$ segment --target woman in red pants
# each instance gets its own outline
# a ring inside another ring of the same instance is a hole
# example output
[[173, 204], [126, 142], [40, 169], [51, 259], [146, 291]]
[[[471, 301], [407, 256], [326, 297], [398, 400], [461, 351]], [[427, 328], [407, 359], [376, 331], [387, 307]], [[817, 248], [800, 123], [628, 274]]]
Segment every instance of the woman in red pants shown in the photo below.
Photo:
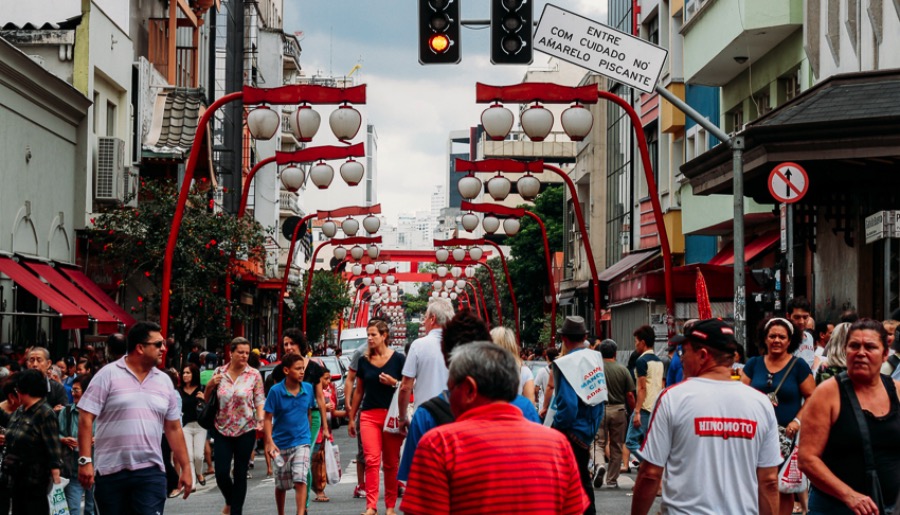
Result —
[[360, 429], [366, 466], [366, 510], [363, 515], [376, 515], [379, 492], [379, 468], [383, 466], [384, 474], [386, 515], [394, 515], [398, 492], [397, 477], [403, 435], [384, 432], [383, 427], [395, 390], [399, 386], [405, 357], [387, 347], [388, 325], [380, 320], [373, 320], [367, 327], [368, 349], [359, 362], [357, 385], [349, 415], [348, 433], [355, 438], [357, 429], [355, 424], [356, 414], [360, 412]]

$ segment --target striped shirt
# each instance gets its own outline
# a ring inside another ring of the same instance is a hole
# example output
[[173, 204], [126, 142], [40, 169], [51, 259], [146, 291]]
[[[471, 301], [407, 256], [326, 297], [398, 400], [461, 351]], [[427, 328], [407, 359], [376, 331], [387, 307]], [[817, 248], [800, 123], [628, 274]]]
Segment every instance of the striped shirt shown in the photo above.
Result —
[[178, 405], [178, 397], [171, 380], [166, 374], [154, 367], [141, 383], [127, 366], [124, 357], [98, 370], [77, 406], [81, 410], [95, 415], [95, 440], [94, 469], [97, 474], [108, 475], [124, 470], [137, 470], [154, 466], [164, 471], [161, 446], [165, 420], [180, 421], [181, 415]]
[[562, 434], [554, 430], [526, 421], [519, 409], [509, 403], [493, 403], [468, 410], [452, 423], [434, 429], [425, 434], [416, 450], [401, 510], [408, 515], [429, 514], [452, 514], [456, 515], [512, 513], [553, 514], [582, 514], [589, 503], [580, 483], [579, 474], [571, 447]]

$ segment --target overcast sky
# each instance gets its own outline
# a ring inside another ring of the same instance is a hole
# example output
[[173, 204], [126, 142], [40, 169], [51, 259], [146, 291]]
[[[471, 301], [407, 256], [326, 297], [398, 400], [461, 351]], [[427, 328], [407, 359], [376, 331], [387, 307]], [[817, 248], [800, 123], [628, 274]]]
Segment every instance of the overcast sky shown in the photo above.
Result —
[[[378, 198], [389, 221], [393, 224], [398, 213], [430, 209], [430, 197], [437, 184], [443, 184], [446, 173], [446, 143], [449, 131], [466, 129], [479, 123], [480, 113], [486, 106], [475, 103], [475, 82], [503, 85], [521, 82], [527, 68], [523, 66], [493, 66], [489, 57], [489, 29], [463, 29], [461, 37], [462, 62], [458, 65], [419, 65], [417, 53], [417, 0], [285, 0], [284, 29], [286, 33], [303, 32], [301, 64], [307, 75], [347, 75], [357, 63], [363, 67], [355, 73], [361, 82], [367, 84], [367, 103], [370, 123], [374, 125], [379, 138], [378, 157]], [[556, 0], [551, 3], [598, 21], [606, 22], [607, 0]], [[489, 16], [490, 0], [461, 0], [462, 20], [486, 20]], [[539, 18], [546, 0], [536, 0], [535, 21]], [[546, 64], [547, 56], [535, 52], [535, 65]]]

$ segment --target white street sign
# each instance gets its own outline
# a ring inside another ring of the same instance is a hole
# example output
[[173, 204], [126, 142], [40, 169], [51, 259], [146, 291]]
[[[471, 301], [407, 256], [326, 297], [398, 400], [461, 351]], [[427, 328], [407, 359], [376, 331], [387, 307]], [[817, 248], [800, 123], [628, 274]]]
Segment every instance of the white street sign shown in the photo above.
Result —
[[533, 38], [534, 49], [595, 72], [644, 92], [652, 93], [656, 86], [667, 56], [667, 50], [646, 41], [548, 3], [544, 9]]
[[778, 164], [769, 175], [768, 187], [771, 194], [778, 202], [793, 203], [798, 201], [803, 198], [807, 191], [809, 186], [809, 181], [807, 173], [803, 167], [795, 163], [789, 162]]
[[890, 232], [889, 236], [893, 238], [900, 238], [900, 210], [893, 210], [891, 211], [885, 211], [886, 215], [887, 223], [891, 224], [890, 228]]
[[865, 218], [865, 242], [868, 244], [873, 242], [890, 236], [889, 232], [893, 228], [891, 224], [891, 215], [895, 213], [891, 211], [879, 211]]

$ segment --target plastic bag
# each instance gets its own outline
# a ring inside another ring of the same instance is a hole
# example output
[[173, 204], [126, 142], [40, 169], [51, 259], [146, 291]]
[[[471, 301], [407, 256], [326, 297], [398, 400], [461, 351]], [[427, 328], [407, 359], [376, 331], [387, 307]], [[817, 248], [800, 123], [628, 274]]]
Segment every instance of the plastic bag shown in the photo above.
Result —
[[383, 428], [383, 432], [398, 434], [401, 432], [399, 418], [399, 388], [396, 388], [391, 403], [386, 416]]
[[332, 485], [339, 483], [341, 479], [342, 471], [340, 464], [340, 456], [339, 447], [330, 440], [325, 440], [324, 445], [325, 462], [327, 482]]
[[798, 452], [799, 446], [795, 446], [789, 457], [784, 463], [779, 471], [778, 477], [779, 483], [779, 491], [782, 493], [799, 493], [807, 490], [808, 486], [808, 481], [805, 475], [801, 472], [798, 462]]
[[70, 480], [61, 477], [61, 481], [59, 484], [53, 483], [50, 491], [48, 495], [48, 499], [50, 508], [49, 515], [69, 515], [69, 510], [64, 490]]

